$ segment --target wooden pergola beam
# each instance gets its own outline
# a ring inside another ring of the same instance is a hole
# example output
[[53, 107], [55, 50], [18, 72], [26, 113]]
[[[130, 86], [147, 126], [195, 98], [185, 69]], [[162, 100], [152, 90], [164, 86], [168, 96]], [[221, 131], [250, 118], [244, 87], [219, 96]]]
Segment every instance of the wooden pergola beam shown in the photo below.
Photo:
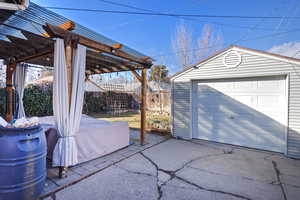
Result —
[[6, 70], [6, 90], [7, 94], [6, 113], [5, 120], [9, 122], [12, 121], [13, 117], [13, 72], [15, 71], [17, 63], [13, 62], [14, 63], [9, 63]]
[[142, 79], [141, 75], [139, 75], [136, 71], [132, 70], [131, 73], [142, 83], [143, 80]]
[[116, 43], [111, 46], [115, 49], [120, 49], [124, 46], [123, 45], [119, 43]]
[[87, 53], [88, 57], [92, 57], [93, 58], [98, 59], [105, 62], [112, 64], [110, 65], [126, 66], [131, 69], [134, 69], [138, 67], [140, 65], [129, 63], [131, 62], [121, 60], [119, 59], [114, 58], [110, 56], [104, 55], [100, 53], [93, 51], [88, 51]]
[[[65, 39], [65, 57], [66, 61], [67, 77], [67, 81], [68, 97], [69, 109], [68, 109], [70, 113], [71, 105], [72, 96], [73, 76], [72, 78], [73, 72], [73, 57], [74, 51], [73, 46], [74, 48], [73, 42], [69, 40], [67, 42]], [[59, 177], [62, 178], [66, 177], [68, 166], [60, 166], [59, 169]]]
[[70, 43], [65, 44], [65, 55], [66, 61], [67, 75], [68, 89], [69, 105], [71, 105], [72, 88], [73, 79], [72, 81], [73, 67], [72, 68], [73, 58], [73, 49], [71, 41]]
[[89, 82], [98, 88], [104, 91], [106, 89], [103, 88], [99, 85], [90, 79], [88, 78], [85, 80]]
[[92, 66], [92, 65], [96, 66], [99, 65], [104, 67], [105, 65], [105, 68], [113, 69], [112, 73], [113, 72], [120, 71], [127, 71], [136, 70], [136, 67], [135, 67], [131, 65], [122, 65], [121, 63], [117, 63], [115, 64], [111, 62], [106, 61], [108, 60], [103, 60], [99, 58], [96, 58], [88, 56], [88, 62], [86, 63], [93, 63], [89, 65]]
[[100, 69], [106, 73], [114, 72], [129, 71], [130, 69], [128, 67], [115, 65], [111, 63], [106, 63], [108, 62], [98, 60], [93, 58], [89, 58], [87, 64], [88, 65], [90, 69], [94, 70], [95, 69]]
[[38, 35], [22, 30], [21, 33], [26, 37], [28, 41], [34, 41], [35, 44], [37, 44], [41, 46], [45, 46], [46, 43], [48, 45], [55, 42], [52, 39], [43, 37], [43, 36]]
[[0, 40], [0, 42], [1, 50], [0, 48], [1, 55], [5, 56], [5, 59], [9, 60], [11, 58], [15, 59], [14, 63], [15, 62], [20, 63], [18, 62], [23, 62], [36, 58], [50, 54], [53, 52], [53, 41], [47, 39], [48, 41], [47, 43], [43, 45], [40, 43], [36, 46], [35, 47], [36, 43], [31, 40], [27, 40], [11, 36], [7, 36], [11, 41], [11, 42]]
[[146, 60], [138, 58], [127, 53], [119, 49], [115, 49], [111, 46], [98, 42], [77, 34], [71, 32], [63, 29], [57, 26], [51, 25], [52, 24], [47, 24], [43, 26], [44, 30], [52, 37], [65, 38], [65, 37], [76, 38], [80, 44], [95, 50], [98, 51], [107, 53], [127, 60], [141, 64], [146, 67], [151, 67], [152, 63], [148, 61], [150, 60], [148, 59]]
[[19, 63], [21, 62], [25, 62], [29, 60], [35, 59], [41, 57], [46, 56], [53, 53], [54, 50], [50, 48], [46, 48], [46, 50], [42, 50], [38, 53], [32, 55], [21, 57], [17, 58], [19, 57], [17, 57], [15, 62]]
[[[12, 53], [16, 53], [16, 51], [19, 51], [18, 55], [19, 54], [24, 54], [29, 53], [29, 49], [31, 48], [27, 48], [21, 45], [21, 43], [19, 43], [15, 40], [13, 39], [17, 39], [17, 38], [10, 36], [6, 35], [6, 37], [12, 42], [9, 42], [1, 40], [0, 42], [1, 48], [5, 48], [7, 50], [5, 50], [6, 52], [9, 48], [11, 52]], [[17, 55], [15, 54], [10, 54], [13, 55]], [[2, 45], [3, 43], [3, 47]]]
[[128, 71], [133, 69], [128, 67], [129, 66], [124, 66], [120, 65], [122, 66], [118, 66], [119, 68], [125, 71]]
[[30, 42], [30, 41], [19, 38], [12, 36], [8, 35], [6, 36], [14, 45], [18, 46], [18, 48], [27, 53], [32, 52], [33, 49], [34, 53], [36, 53], [38, 48], [40, 48], [43, 46], [39, 46], [34, 43]]
[[105, 72], [104, 71], [99, 69], [92, 69], [92, 72], [93, 70], [96, 74], [100, 74]]
[[8, 53], [9, 57], [14, 57], [12, 56], [18, 55], [25, 56], [26, 54], [27, 53], [21, 50], [23, 49], [17, 48], [19, 47], [14, 44], [14, 43], [1, 40], [0, 41], [0, 46], [1, 46], [0, 50], [3, 52], [5, 52], [6, 56]]
[[[74, 30], [76, 25], [75, 24], [73, 21], [67, 21], [61, 24], [57, 26], [61, 28], [62, 28], [62, 29], [71, 31]], [[48, 33], [43, 33], [42, 36], [46, 37], [50, 37]]]
[[146, 107], [147, 105], [146, 106], [147, 84], [147, 69], [142, 69], [141, 78], [142, 78], [141, 85], [141, 108], [140, 106], [141, 112], [141, 122], [140, 137], [140, 141], [141, 145], [143, 145], [145, 144], [146, 132], [146, 109], [147, 111]]

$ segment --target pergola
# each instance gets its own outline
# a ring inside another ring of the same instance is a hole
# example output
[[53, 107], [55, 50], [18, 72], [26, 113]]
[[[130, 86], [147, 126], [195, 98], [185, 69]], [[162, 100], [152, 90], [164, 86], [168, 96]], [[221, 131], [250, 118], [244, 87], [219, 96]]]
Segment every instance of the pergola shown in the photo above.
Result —
[[129, 71], [140, 81], [142, 86], [141, 95], [141, 120], [140, 141], [143, 145], [145, 141], [146, 125], [146, 72], [152, 65], [152, 59], [121, 44], [111, 40], [82, 26], [71, 21], [55, 13], [41, 7], [32, 2], [27, 10], [23, 11], [14, 11], [0, 10], [0, 59], [4, 59], [7, 65], [6, 80], [7, 102], [6, 118], [9, 122], [13, 117], [13, 73], [18, 63], [27, 63], [53, 67], [53, 58], [55, 38], [60, 38], [64, 40], [65, 46], [65, 50], [68, 78], [68, 91], [72, 94], [72, 54], [78, 43], [87, 47], [86, 58], [86, 77], [91, 75], [116, 72]]

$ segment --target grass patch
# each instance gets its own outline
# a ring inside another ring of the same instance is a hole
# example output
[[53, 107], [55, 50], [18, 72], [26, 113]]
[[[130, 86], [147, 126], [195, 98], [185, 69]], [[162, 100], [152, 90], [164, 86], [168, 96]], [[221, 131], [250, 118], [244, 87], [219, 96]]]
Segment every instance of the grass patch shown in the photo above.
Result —
[[115, 115], [111, 114], [98, 114], [100, 113], [94, 114], [90, 114], [90, 116], [91, 116], [98, 119], [105, 120], [112, 122], [122, 121], [124, 122], [128, 122], [130, 128], [140, 128], [140, 114], [138, 113], [129, 112], [127, 113], [123, 113]]
[[[122, 121], [124, 122], [128, 122], [130, 128], [140, 128], [140, 113], [128, 112], [126, 113], [121, 113], [116, 115], [103, 113], [91, 114], [89, 115], [91, 116], [98, 119], [105, 120], [112, 122]], [[152, 124], [162, 124], [163, 129], [169, 129], [170, 123], [170, 118], [168, 115], [162, 114], [156, 114], [149, 112], [147, 112], [147, 118], [146, 116], [148, 127]]]

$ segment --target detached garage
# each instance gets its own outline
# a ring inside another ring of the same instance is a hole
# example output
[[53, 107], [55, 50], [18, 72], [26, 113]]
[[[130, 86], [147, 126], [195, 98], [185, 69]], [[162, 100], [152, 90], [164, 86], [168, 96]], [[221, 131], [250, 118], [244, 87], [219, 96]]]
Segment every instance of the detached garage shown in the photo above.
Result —
[[183, 71], [176, 74], [171, 78], [172, 86], [172, 136], [188, 139], [192, 138], [231, 144], [253, 148], [284, 153], [291, 157], [300, 158], [300, 60], [292, 58], [269, 53], [235, 46], [232, 46], [211, 57]]

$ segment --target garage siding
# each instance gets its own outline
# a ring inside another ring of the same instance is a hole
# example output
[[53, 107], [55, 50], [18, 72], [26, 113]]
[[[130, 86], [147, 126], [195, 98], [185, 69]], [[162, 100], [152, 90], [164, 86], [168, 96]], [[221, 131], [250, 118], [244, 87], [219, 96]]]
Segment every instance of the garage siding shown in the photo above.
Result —
[[190, 124], [191, 120], [190, 111], [191, 100], [190, 93], [191, 82], [177, 82], [173, 84], [172, 91], [173, 100], [172, 103], [173, 115], [172, 113], [173, 119], [173, 136], [187, 139], [191, 138], [190, 132], [191, 134]]
[[[235, 68], [231, 68], [225, 67], [222, 61], [224, 53], [220, 54], [206, 63], [202, 64], [199, 68], [194, 69], [184, 72], [173, 79], [173, 102], [174, 104], [173, 109], [174, 117], [173, 123], [174, 128], [172, 134], [187, 138], [191, 138], [190, 123], [190, 113], [189, 115], [191, 99], [189, 94], [192, 80], [199, 80], [225, 78], [255, 77], [262, 76], [269, 76], [283, 74], [289, 74], [289, 107], [288, 126], [289, 124], [287, 143], [287, 152], [288, 156], [293, 157], [300, 158], [300, 66], [295, 64], [281, 61], [275, 59], [253, 54], [243, 52], [235, 49], [237, 51], [241, 54], [242, 60], [241, 64]], [[179, 117], [181, 113], [184, 113], [185, 118], [183, 121], [183, 116]], [[178, 127], [180, 126], [185, 127], [185, 129]], [[182, 124], [177, 125], [178, 121]], [[183, 102], [185, 98], [187, 101]]]

